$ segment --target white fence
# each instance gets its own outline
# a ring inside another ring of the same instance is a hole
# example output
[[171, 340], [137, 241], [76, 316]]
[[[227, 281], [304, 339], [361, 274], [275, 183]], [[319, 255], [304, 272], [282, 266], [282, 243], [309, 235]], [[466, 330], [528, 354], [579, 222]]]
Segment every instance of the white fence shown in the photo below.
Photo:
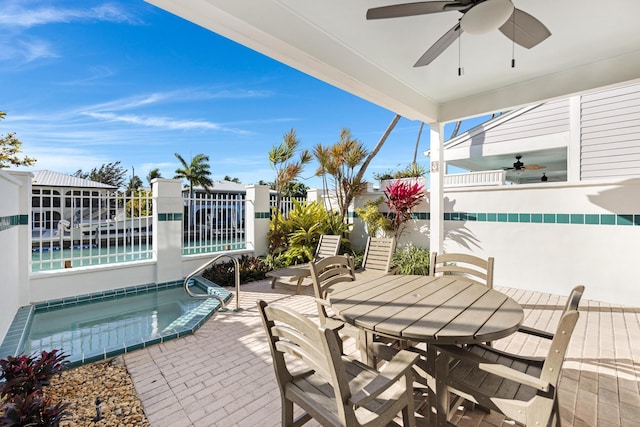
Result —
[[217, 252], [221, 251], [242, 249], [246, 248], [245, 229], [245, 194], [211, 193], [196, 193], [193, 198], [185, 194], [184, 201], [184, 209], [183, 228], [184, 232], [183, 245], [183, 255]]
[[[280, 207], [279, 209], [283, 217], [287, 218], [294, 206], [294, 200], [300, 203], [307, 203], [307, 198], [297, 197], [299, 198], [282, 197], [280, 201]], [[270, 195], [270, 205], [273, 216], [273, 211], [277, 206], [276, 195]]]
[[151, 193], [144, 191], [138, 191], [133, 194], [115, 193], [98, 190], [75, 190], [61, 191], [53, 189], [33, 189], [32, 194], [31, 221], [32, 227], [32, 271], [38, 271], [150, 259], [153, 252], [151, 235], [152, 227], [152, 206]]

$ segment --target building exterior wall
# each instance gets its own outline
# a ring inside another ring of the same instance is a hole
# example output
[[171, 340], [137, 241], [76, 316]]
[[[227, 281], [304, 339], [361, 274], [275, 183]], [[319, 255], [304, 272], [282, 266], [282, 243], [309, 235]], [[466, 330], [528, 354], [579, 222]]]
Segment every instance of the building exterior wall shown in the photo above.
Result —
[[633, 85], [589, 94], [581, 97], [581, 154], [580, 168], [582, 180], [591, 180], [609, 178], [622, 178], [640, 175], [640, 85]]

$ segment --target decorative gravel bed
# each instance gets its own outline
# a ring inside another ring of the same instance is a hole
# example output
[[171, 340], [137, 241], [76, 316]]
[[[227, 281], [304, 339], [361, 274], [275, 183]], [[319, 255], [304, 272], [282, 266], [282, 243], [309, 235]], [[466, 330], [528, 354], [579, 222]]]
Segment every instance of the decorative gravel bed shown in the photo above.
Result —
[[[99, 362], [70, 369], [62, 373], [61, 378], [55, 377], [51, 380], [51, 385], [45, 388], [45, 393], [56, 402], [60, 400], [72, 403], [68, 410], [73, 414], [61, 423], [62, 427], [89, 426], [149, 426], [140, 401], [121, 357], [109, 360], [110, 361]], [[96, 400], [97, 396], [101, 401], [100, 405], [101, 419], [96, 422]]]

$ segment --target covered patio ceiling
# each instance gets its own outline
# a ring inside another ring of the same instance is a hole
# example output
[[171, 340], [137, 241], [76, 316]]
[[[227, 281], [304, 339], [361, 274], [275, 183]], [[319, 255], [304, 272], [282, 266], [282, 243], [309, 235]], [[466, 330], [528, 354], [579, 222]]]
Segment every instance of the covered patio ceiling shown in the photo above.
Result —
[[[368, 21], [365, 17], [368, 8], [403, 3], [389, 0], [245, 0], [146, 0], [159, 7], [326, 82], [411, 119], [432, 123], [441, 123], [498, 111], [623, 83], [640, 78], [640, 32], [637, 27], [637, 18], [640, 14], [640, 1], [622, 0], [607, 3], [601, 0], [512, 0], [515, 6], [540, 20], [551, 31], [551, 36], [530, 50], [515, 45], [515, 68], [511, 68], [512, 42], [497, 30], [481, 35], [462, 34], [459, 45], [456, 41], [428, 66], [415, 68], [414, 64], [429, 47], [458, 22], [461, 15], [456, 11], [416, 16]], [[459, 57], [464, 73], [458, 76]]]

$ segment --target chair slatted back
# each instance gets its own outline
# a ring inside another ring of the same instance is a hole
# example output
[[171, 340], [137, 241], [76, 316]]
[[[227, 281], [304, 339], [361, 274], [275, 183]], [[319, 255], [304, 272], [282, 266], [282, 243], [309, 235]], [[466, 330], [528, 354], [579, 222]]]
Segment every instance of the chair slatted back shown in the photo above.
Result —
[[287, 354], [299, 360], [304, 366], [296, 366], [296, 371], [302, 368], [307, 368], [312, 370], [334, 387], [336, 409], [342, 419], [355, 418], [354, 414], [345, 415], [346, 406], [339, 402], [347, 402], [351, 395], [344, 364], [342, 358], [341, 346], [336, 335], [333, 331], [319, 327], [310, 320], [286, 306], [259, 301], [258, 305], [269, 341], [279, 385], [281, 389], [281, 393], [285, 393], [287, 384], [293, 380], [294, 376], [288, 367], [284, 355]]
[[439, 254], [433, 251], [431, 254], [429, 276], [435, 276], [439, 274], [450, 275], [464, 276], [474, 283], [483, 285], [492, 288], [493, 284], [494, 258], [492, 257], [485, 259], [472, 255], [459, 253], [443, 254]]
[[314, 260], [317, 260], [337, 255], [339, 251], [341, 240], [341, 236], [337, 235], [321, 235], [314, 257]]
[[540, 378], [550, 384], [555, 388], [557, 387], [560, 374], [568, 346], [574, 330], [579, 314], [577, 310], [567, 310], [562, 316], [553, 338], [546, 358], [543, 365]]
[[368, 239], [363, 261], [363, 270], [369, 272], [371, 271], [383, 273], [389, 273], [391, 270], [391, 264], [393, 255], [396, 249], [396, 239], [394, 238], [369, 237]]
[[354, 267], [353, 258], [347, 255], [336, 255], [319, 260], [319, 261], [310, 263], [309, 265], [321, 325], [325, 325], [326, 321], [329, 316], [326, 310], [327, 301], [327, 296], [332, 286], [339, 283], [348, 282], [355, 280]]

